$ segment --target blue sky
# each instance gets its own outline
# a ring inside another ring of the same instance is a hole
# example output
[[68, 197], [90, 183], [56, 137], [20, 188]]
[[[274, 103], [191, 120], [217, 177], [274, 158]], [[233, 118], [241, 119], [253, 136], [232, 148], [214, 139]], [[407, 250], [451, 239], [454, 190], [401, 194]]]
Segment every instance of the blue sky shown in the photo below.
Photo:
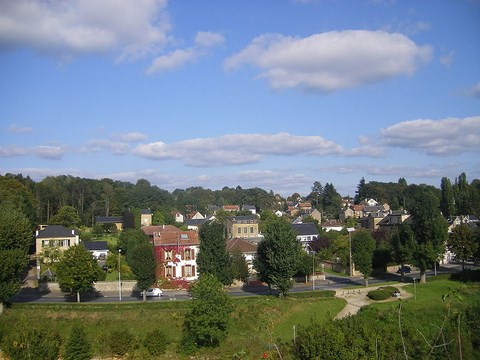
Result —
[[353, 195], [359, 180], [389, 182], [404, 177], [408, 183], [425, 183], [439, 186], [441, 177], [453, 179], [464, 171], [469, 181], [480, 176], [480, 1], [474, 0], [383, 0], [162, 1], [148, 0], [0, 1], [0, 173], [22, 173], [38, 181], [49, 175], [70, 175], [91, 178], [107, 177], [135, 183], [141, 177], [166, 190], [196, 186], [219, 190], [225, 186], [260, 187], [284, 195], [309, 193], [314, 181], [331, 182], [342, 195]]

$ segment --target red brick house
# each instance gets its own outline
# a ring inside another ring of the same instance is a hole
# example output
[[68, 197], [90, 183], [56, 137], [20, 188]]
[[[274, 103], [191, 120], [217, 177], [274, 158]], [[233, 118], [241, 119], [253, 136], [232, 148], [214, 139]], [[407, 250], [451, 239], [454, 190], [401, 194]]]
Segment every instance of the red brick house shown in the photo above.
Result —
[[157, 263], [157, 276], [164, 277], [170, 279], [183, 279], [189, 281], [196, 280], [198, 277], [196, 259], [199, 249], [200, 242], [198, 235], [195, 231], [183, 231], [170, 225], [169, 227], [161, 227], [152, 233], [155, 255]]

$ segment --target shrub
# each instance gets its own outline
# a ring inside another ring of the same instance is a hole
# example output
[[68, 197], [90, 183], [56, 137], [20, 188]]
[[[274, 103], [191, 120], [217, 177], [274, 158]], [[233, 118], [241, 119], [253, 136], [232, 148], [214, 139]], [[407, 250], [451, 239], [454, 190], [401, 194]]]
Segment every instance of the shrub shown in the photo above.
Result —
[[64, 357], [65, 360], [87, 360], [91, 358], [92, 352], [91, 346], [86, 337], [86, 335], [83, 327], [79, 325], [74, 325], [71, 330], [69, 340], [65, 348], [65, 352]]
[[147, 333], [146, 337], [144, 341], [144, 345], [150, 355], [155, 355], [164, 354], [167, 348], [168, 343], [169, 343], [164, 332], [160, 330], [154, 330], [148, 333]]
[[366, 296], [372, 300], [376, 300], [376, 301], [380, 300], [384, 300], [390, 298], [394, 292], [396, 292], [399, 290], [395, 287], [391, 286], [384, 286], [386, 287], [381, 287], [375, 290], [370, 291]]
[[320, 298], [331, 298], [335, 297], [336, 292], [333, 290], [316, 290], [314, 291], [308, 292], [294, 293], [290, 293], [289, 292], [288, 297], [295, 298], [313, 298], [311, 297]]
[[124, 355], [128, 353], [134, 346], [136, 342], [136, 340], [129, 330], [124, 329], [122, 330], [115, 330], [111, 332], [110, 341], [110, 348], [113, 354], [118, 355]]
[[60, 336], [58, 334], [48, 330], [32, 329], [10, 333], [10, 335], [3, 339], [3, 344], [2, 349], [8, 356], [12, 360], [42, 359], [43, 360], [57, 360], [61, 344]]
[[450, 278], [453, 280], [463, 282], [480, 282], [480, 270], [472, 270], [468, 269], [461, 272], [452, 274]]

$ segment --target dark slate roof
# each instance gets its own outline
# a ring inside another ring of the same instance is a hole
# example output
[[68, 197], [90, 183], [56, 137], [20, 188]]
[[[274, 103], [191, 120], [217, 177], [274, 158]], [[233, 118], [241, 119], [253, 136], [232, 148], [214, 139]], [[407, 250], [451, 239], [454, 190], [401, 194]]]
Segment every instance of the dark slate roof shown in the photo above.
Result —
[[112, 216], [106, 217], [99, 216], [95, 217], [95, 222], [98, 223], [121, 223], [123, 222], [123, 218], [120, 216]]
[[301, 236], [306, 235], [314, 235], [318, 236], [319, 234], [318, 230], [315, 224], [313, 223], [302, 223], [298, 224], [291, 224], [292, 229], [299, 235]]
[[141, 209], [141, 214], [148, 215], [152, 214], [152, 211], [149, 209]]
[[99, 250], [108, 250], [108, 245], [107, 241], [82, 241], [81, 243], [86, 249], [92, 251]]
[[39, 231], [37, 237], [38, 238], [61, 238], [72, 237], [79, 234], [76, 230], [67, 228], [61, 225], [49, 225], [44, 229]]
[[209, 220], [207, 219], [187, 219], [184, 224], [187, 226], [198, 226], [202, 225]]
[[243, 216], [237, 216], [229, 217], [227, 218], [233, 221], [237, 221], [254, 220], [258, 220], [258, 217], [254, 215], [247, 215]]

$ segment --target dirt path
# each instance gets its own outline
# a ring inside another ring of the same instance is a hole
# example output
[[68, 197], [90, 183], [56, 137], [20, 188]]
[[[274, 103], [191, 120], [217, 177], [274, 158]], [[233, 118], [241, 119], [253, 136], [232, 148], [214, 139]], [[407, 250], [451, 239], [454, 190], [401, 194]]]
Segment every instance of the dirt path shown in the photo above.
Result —
[[[347, 305], [336, 315], [335, 319], [340, 319], [355, 314], [359, 311], [361, 307], [374, 303], [378, 303], [379, 301], [372, 301], [365, 295], [370, 291], [386, 285], [378, 286], [358, 289], [340, 289], [336, 291], [336, 297], [342, 298], [347, 301]], [[412, 296], [410, 293], [406, 292], [402, 287], [408, 284], [396, 284], [392, 285], [399, 289], [401, 299], [406, 299]], [[386, 300], [380, 301], [382, 302], [394, 301], [398, 299], [393, 297]]]

